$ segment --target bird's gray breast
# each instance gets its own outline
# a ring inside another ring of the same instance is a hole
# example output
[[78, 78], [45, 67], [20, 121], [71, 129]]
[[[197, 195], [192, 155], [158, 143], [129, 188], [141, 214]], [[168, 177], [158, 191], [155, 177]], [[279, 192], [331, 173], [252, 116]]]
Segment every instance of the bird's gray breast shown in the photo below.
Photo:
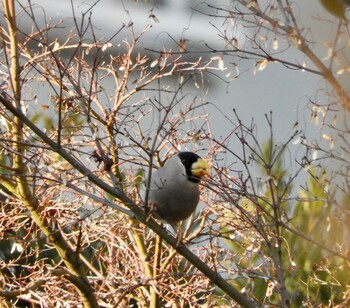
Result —
[[175, 176], [169, 177], [161, 171], [164, 171], [161, 169], [155, 171], [152, 177], [151, 185], [149, 193], [149, 202], [154, 204], [158, 215], [169, 223], [176, 223], [189, 217], [194, 212], [199, 201], [199, 189], [198, 184], [189, 181], [184, 173], [180, 173]]

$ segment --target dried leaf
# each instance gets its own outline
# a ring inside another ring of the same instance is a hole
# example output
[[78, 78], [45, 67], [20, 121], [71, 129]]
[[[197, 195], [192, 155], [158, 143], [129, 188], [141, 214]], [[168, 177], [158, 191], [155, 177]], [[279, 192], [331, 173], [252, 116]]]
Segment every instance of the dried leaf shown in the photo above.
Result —
[[345, 72], [350, 72], [350, 66], [345, 66], [347, 67], [344, 67], [338, 70], [337, 73], [339, 75], [343, 74]]
[[293, 141], [293, 143], [294, 145], [299, 144], [301, 142], [301, 138], [299, 137], [297, 138]]
[[182, 84], [184, 80], [184, 75], [181, 73], [179, 77], [179, 83]]
[[323, 134], [322, 136], [325, 140], [330, 141], [333, 139], [332, 137], [326, 134]]
[[299, 127], [299, 123], [297, 122], [293, 125], [293, 129], [292, 127], [293, 131], [297, 131]]
[[276, 50], [280, 47], [279, 46], [277, 38], [274, 38], [272, 45], [274, 50]]
[[239, 47], [238, 40], [235, 38], [232, 39], [233, 45], [234, 47], [238, 49]]
[[269, 61], [266, 59], [260, 62], [256, 62], [258, 63], [258, 71], [261, 71], [266, 68], [267, 65]]
[[218, 66], [221, 71], [225, 70], [225, 67], [223, 57], [219, 57]]
[[101, 50], [104, 51], [108, 48], [112, 47], [112, 45], [109, 41], [108, 43], [106, 43], [102, 46]]
[[157, 59], [153, 61], [150, 65], [151, 68], [157, 66], [159, 62], [159, 59]]
[[253, 75], [256, 75], [258, 62], [256, 64], [255, 62], [253, 73]]
[[160, 22], [158, 18], [152, 13], [150, 13], [149, 16], [149, 18], [153, 20], [155, 23], [159, 23]]
[[188, 40], [183, 38], [181, 38], [178, 45], [180, 53], [181, 52], [185, 52], [186, 50], [186, 44]]
[[323, 134], [322, 136], [325, 140], [329, 141], [329, 145], [331, 149], [334, 149], [334, 139], [330, 136], [326, 134]]
[[54, 43], [53, 50], [54, 51], [55, 51], [59, 49], [60, 45], [57, 41]]
[[331, 122], [332, 126], [335, 126], [337, 122], [337, 116], [335, 115], [333, 115]]
[[246, 4], [246, 7], [249, 8], [255, 8], [256, 10], [260, 10], [259, 5], [258, 6], [257, 0], [250, 0], [252, 1], [248, 1], [250, 2]]

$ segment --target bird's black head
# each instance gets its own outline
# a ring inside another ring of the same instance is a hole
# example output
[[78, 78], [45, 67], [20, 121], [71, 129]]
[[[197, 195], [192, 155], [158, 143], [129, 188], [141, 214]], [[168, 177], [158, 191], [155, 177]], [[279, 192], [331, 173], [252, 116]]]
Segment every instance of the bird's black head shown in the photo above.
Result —
[[187, 177], [188, 177], [189, 181], [196, 183], [199, 183], [201, 178], [192, 174], [192, 164], [196, 162], [200, 159], [200, 156], [192, 152], [189, 152], [185, 151], [187, 152], [182, 152], [178, 153], [178, 155], [181, 161], [185, 168]]

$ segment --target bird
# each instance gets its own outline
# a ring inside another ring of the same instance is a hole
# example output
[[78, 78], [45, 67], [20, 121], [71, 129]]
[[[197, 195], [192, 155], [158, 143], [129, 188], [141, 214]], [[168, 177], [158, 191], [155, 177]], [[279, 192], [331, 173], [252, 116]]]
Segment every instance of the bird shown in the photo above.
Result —
[[[179, 152], [167, 160], [164, 165], [153, 172], [151, 177], [151, 181], [148, 190], [148, 208], [150, 212], [154, 217], [171, 225], [176, 232], [178, 223], [188, 218], [196, 210], [200, 197], [199, 183], [203, 177], [209, 174], [210, 165], [198, 155], [192, 152], [186, 151]], [[177, 242], [182, 238], [178, 233]]]

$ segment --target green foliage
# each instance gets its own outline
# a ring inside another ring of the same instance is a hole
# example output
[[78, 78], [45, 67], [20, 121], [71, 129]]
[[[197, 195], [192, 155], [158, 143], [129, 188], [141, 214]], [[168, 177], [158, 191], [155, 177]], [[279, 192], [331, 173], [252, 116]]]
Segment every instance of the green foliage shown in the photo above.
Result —
[[138, 191], [139, 191], [141, 187], [144, 183], [145, 174], [145, 170], [141, 168], [139, 169], [138, 169], [135, 175], [134, 184]]
[[[243, 210], [246, 217], [253, 217], [252, 222], [242, 221], [238, 213], [228, 212], [224, 216], [232, 217], [232, 221], [236, 220], [236, 225], [241, 227], [243, 231], [232, 230], [231, 226], [222, 225], [221, 232], [229, 235], [230, 239], [225, 242], [235, 254], [235, 263], [229, 264], [238, 270], [238, 275], [232, 279], [232, 283], [254, 296], [261, 302], [280, 304], [280, 295], [274, 289], [277, 282], [277, 288], [284, 284], [292, 307], [299, 307], [304, 303], [329, 305], [344, 303], [350, 284], [350, 273], [348, 261], [333, 254], [322, 247], [323, 245], [335, 251], [344, 246], [350, 235], [349, 223], [350, 219], [349, 213], [339, 212], [350, 204], [345, 198], [342, 206], [336, 204], [335, 199], [336, 191], [331, 189], [331, 184], [326, 171], [317, 172], [309, 168], [309, 176], [306, 187], [300, 191], [296, 203], [291, 202], [288, 197], [292, 191], [292, 183], [288, 181], [288, 174], [283, 162], [285, 147], [278, 147], [270, 140], [262, 148], [261, 156], [255, 153], [256, 161], [260, 171], [262, 183], [259, 198], [241, 198], [237, 204], [241, 214]], [[279, 254], [282, 263], [283, 283], [277, 272]], [[309, 237], [314, 243], [309, 242]]]
[[[329, 304], [329, 302], [336, 304], [344, 303], [344, 295], [350, 284], [350, 272], [348, 261], [333, 255], [325, 250], [321, 247], [310, 243], [296, 234], [290, 233], [286, 233], [286, 239], [291, 250], [290, 252], [296, 265], [295, 270], [295, 277], [290, 277], [287, 282], [290, 290], [294, 290], [293, 302], [295, 303], [296, 307], [306, 300], [315, 303]], [[307, 235], [316, 242], [336, 250], [340, 247], [346, 245], [346, 239], [350, 234], [349, 230], [336, 215], [338, 205], [334, 201], [336, 190], [329, 194], [329, 184], [326, 171], [317, 172], [311, 168], [307, 187], [300, 192], [300, 201], [295, 204], [292, 222], [293, 226]], [[347, 214], [347, 222], [350, 217]]]

